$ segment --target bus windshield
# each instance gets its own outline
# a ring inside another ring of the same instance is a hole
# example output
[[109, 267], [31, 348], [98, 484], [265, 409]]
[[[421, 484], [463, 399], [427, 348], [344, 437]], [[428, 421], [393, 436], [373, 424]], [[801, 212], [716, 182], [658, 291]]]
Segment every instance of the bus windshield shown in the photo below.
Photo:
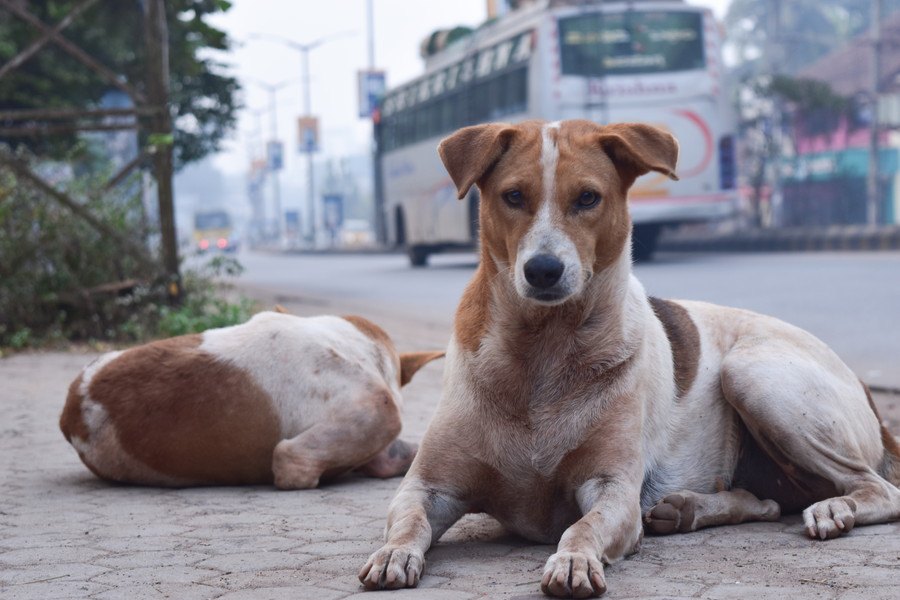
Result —
[[623, 11], [625, 12], [583, 14], [559, 20], [562, 75], [598, 76], [648, 74], [701, 69], [705, 67], [701, 15], [697, 12], [653, 11]]
[[231, 221], [229, 215], [223, 211], [213, 211], [215, 212], [199, 213], [195, 215], [195, 230], [201, 231], [202, 230], [227, 229], [231, 228]]

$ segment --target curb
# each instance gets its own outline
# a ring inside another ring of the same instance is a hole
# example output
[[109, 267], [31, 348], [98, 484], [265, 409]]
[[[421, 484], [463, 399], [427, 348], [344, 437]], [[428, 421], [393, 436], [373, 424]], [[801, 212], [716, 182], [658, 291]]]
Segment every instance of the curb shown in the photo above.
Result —
[[900, 226], [833, 226], [822, 228], [787, 228], [745, 231], [724, 235], [676, 235], [662, 237], [659, 242], [659, 249], [670, 251], [724, 251], [728, 252], [817, 251], [883, 251], [900, 249]]

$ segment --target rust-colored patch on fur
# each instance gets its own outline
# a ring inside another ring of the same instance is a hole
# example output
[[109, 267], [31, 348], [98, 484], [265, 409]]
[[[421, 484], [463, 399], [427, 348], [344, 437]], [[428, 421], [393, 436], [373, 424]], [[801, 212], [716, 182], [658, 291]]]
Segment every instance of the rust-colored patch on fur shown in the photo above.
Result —
[[83, 372], [70, 384], [65, 405], [60, 418], [60, 428], [67, 441], [71, 442], [73, 437], [77, 437], [87, 441], [89, 432], [84, 422], [81, 410], [83, 398], [80, 391], [83, 378]]
[[[600, 127], [592, 121], [567, 121], [557, 140], [559, 155], [555, 184], [555, 199], [560, 213], [566, 217], [560, 223], [561, 228], [576, 245], [582, 263], [597, 273], [617, 262], [626, 244], [631, 227], [631, 221], [627, 205], [627, 193], [631, 183], [628, 175], [623, 175], [620, 166], [599, 141], [602, 132], [612, 127]], [[598, 206], [590, 210], [573, 210], [573, 203], [584, 190], [594, 191], [602, 197]]]
[[[105, 408], [115, 428], [123, 450], [135, 459], [159, 473], [197, 484], [237, 484], [268, 483], [272, 481], [272, 452], [280, 437], [280, 424], [267, 395], [247, 373], [199, 349], [202, 339], [201, 335], [189, 335], [152, 343], [127, 351], [96, 374], [89, 386], [88, 396]], [[147, 483], [136, 479], [130, 483]]]
[[691, 388], [697, 374], [701, 349], [701, 343], [698, 329], [686, 309], [674, 302], [650, 296], [649, 300], [655, 314], [662, 324], [670, 344], [673, 358], [675, 381], [679, 399]]
[[364, 334], [375, 342], [381, 345], [387, 350], [392, 353], [397, 353], [394, 344], [389, 335], [380, 327], [374, 323], [362, 317], [354, 315], [346, 315], [341, 317], [352, 324]]
[[454, 332], [457, 343], [467, 352], [476, 352], [490, 325], [490, 287], [489, 283], [491, 276], [486, 272], [497, 271], [487, 264], [483, 255], [478, 269], [472, 281], [467, 285], [456, 312], [454, 323]]

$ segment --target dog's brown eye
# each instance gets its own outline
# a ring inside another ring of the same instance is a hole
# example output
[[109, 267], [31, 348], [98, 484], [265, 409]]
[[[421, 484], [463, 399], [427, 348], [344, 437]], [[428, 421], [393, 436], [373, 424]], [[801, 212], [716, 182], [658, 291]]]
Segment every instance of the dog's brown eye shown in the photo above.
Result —
[[580, 195], [577, 201], [577, 206], [580, 208], [590, 208], [597, 205], [600, 201], [601, 198], [599, 194], [591, 191], [583, 191]]
[[524, 198], [522, 194], [519, 190], [511, 190], [504, 193], [502, 197], [507, 204], [513, 207], [521, 207], [524, 201]]

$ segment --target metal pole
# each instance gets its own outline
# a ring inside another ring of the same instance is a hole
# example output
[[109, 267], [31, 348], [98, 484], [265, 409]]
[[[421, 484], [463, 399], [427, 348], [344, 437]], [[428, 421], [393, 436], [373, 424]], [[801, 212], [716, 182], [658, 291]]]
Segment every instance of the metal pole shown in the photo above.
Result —
[[[281, 206], [280, 181], [280, 170], [277, 169], [272, 172], [273, 202], [273, 209], [275, 213], [276, 235], [276, 239], [280, 244], [284, 239], [284, 223], [283, 212]], [[271, 143], [277, 141], [277, 102], [276, 98], [278, 86], [268, 86], [270, 97], [270, 111], [271, 117], [270, 121], [271, 125], [270, 139]]]
[[871, 66], [872, 74], [870, 86], [871, 121], [870, 126], [867, 186], [866, 219], [868, 225], [876, 225], [879, 221], [880, 188], [879, 183], [879, 137], [878, 104], [880, 87], [881, 67], [880, 55], [881, 51], [881, 36], [882, 0], [872, 0], [872, 47]]
[[[373, 197], [374, 225], [376, 240], [381, 244], [387, 244], [387, 232], [381, 169], [381, 160], [378, 136], [378, 126], [372, 118], [372, 158], [373, 180]], [[373, 0], [367, 0], [368, 68], [372, 72], [375, 68], [374, 15]]]
[[[314, 247], [317, 245], [318, 233], [319, 228], [317, 210], [314, 193], [314, 178], [313, 153], [311, 148], [307, 148], [307, 197], [308, 205], [310, 237]], [[297, 45], [302, 53], [302, 75], [304, 91], [304, 104], [303, 108], [305, 116], [311, 117], [311, 97], [309, 63], [309, 52], [315, 46], [309, 45]]]
[[157, 188], [162, 248], [164, 266], [168, 277], [167, 288], [170, 304], [180, 304], [182, 294], [174, 210], [173, 178], [173, 146], [171, 138], [173, 132], [171, 118], [168, 108], [169, 94], [169, 43], [164, 0], [147, 0], [144, 5], [147, 54], [147, 97], [152, 107], [161, 108], [152, 121], [151, 133], [161, 138], [153, 149], [154, 172]]

